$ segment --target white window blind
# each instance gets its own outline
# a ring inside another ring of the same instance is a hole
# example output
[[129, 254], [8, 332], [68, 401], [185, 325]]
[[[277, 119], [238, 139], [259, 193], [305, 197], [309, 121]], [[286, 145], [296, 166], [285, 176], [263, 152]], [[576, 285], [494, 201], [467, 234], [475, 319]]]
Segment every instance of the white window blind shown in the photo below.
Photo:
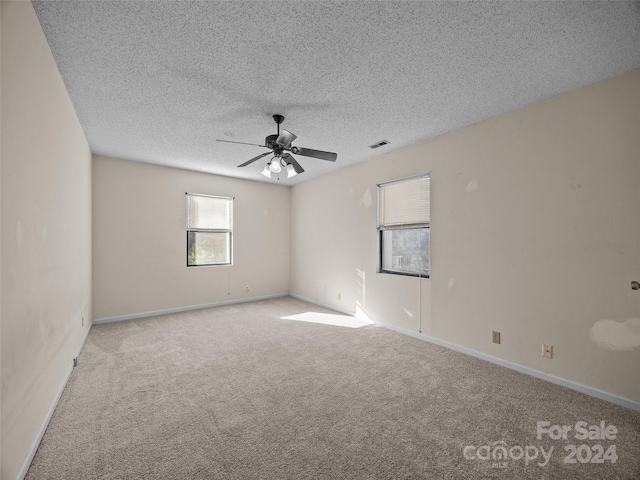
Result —
[[379, 185], [378, 227], [430, 225], [430, 174], [418, 177]]
[[231, 230], [233, 221], [233, 198], [203, 196], [199, 195], [190, 194], [187, 196], [188, 202], [188, 229], [225, 230]]

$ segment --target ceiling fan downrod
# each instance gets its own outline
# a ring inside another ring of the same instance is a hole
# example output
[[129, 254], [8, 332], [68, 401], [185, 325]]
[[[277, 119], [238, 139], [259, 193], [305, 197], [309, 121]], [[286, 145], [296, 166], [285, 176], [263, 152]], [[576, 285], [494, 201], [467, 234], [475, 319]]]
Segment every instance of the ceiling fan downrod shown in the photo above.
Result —
[[279, 137], [280, 131], [280, 124], [284, 121], [285, 117], [279, 114], [276, 114], [272, 116], [274, 120], [277, 124], [277, 131]]

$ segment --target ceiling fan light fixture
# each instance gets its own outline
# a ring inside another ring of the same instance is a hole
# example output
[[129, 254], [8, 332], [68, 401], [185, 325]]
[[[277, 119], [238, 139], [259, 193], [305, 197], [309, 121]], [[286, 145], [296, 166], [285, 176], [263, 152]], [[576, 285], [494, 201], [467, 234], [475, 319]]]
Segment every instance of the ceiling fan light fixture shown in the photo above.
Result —
[[262, 175], [268, 178], [271, 178], [271, 171], [269, 167], [269, 164], [266, 164], [264, 168], [261, 172]]
[[286, 168], [287, 174], [287, 178], [291, 178], [297, 175], [298, 174], [292, 164], [287, 164]]
[[280, 157], [273, 157], [271, 161], [267, 164], [271, 172], [276, 173], [280, 173], [282, 169], [280, 162]]

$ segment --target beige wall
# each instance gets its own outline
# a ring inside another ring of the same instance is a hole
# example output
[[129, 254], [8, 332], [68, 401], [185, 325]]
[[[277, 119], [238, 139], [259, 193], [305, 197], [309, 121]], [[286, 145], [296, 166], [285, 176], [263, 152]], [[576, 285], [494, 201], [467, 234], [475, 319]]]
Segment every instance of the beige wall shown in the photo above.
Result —
[[[289, 237], [290, 189], [286, 187], [104, 157], [95, 156], [93, 166], [93, 307], [95, 320], [178, 308], [289, 293]], [[185, 192], [234, 197], [233, 266], [186, 267], [186, 205]]]
[[88, 329], [91, 312], [91, 154], [78, 120], [30, 2], [3, 2], [1, 6], [2, 15], [1, 114], [1, 209], [2, 227], [1, 382], [2, 388], [1, 479], [14, 479], [28, 453], [70, 369]]
[[[631, 291], [630, 282], [640, 276], [640, 69], [521, 109], [299, 185], [292, 188], [292, 220], [291, 293], [350, 311], [364, 310], [372, 319], [429, 336], [640, 402], [640, 348], [625, 350], [604, 347], [591, 340], [590, 331], [595, 322], [605, 319], [619, 321], [640, 317], [640, 292]], [[376, 273], [376, 183], [432, 171], [432, 279], [426, 280]], [[550, 360], [540, 356], [541, 342], [554, 344], [554, 358]], [[491, 344], [492, 329], [502, 332], [502, 345]]]

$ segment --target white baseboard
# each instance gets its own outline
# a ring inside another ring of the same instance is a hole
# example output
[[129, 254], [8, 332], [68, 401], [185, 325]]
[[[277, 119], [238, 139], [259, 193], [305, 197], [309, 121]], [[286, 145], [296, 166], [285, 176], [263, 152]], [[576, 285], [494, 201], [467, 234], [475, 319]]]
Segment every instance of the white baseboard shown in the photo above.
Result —
[[245, 298], [191, 306], [180, 307], [169, 309], [145, 312], [134, 314], [97, 319], [93, 320], [92, 324], [101, 324], [149, 317], [202, 309], [227, 305], [251, 302], [289, 296], [289, 293], [280, 293], [265, 296]]
[[[591, 387], [559, 377], [486, 354], [452, 343], [433, 337], [401, 328], [371, 319], [376, 324], [386, 328], [411, 337], [434, 344], [502, 366], [585, 394], [592, 396], [635, 411], [640, 411], [640, 402], [622, 397]], [[342, 313], [353, 316], [355, 313], [326, 304], [325, 304], [294, 294], [289, 295], [300, 300]]]
[[82, 350], [87, 339], [92, 326], [89, 325], [82, 342], [76, 354], [71, 360], [71, 364], [60, 387], [38, 432], [38, 433], [17, 474], [16, 480], [23, 480], [26, 475], [35, 455], [46, 430], [66, 386], [74, 368], [74, 358], [78, 356]]

